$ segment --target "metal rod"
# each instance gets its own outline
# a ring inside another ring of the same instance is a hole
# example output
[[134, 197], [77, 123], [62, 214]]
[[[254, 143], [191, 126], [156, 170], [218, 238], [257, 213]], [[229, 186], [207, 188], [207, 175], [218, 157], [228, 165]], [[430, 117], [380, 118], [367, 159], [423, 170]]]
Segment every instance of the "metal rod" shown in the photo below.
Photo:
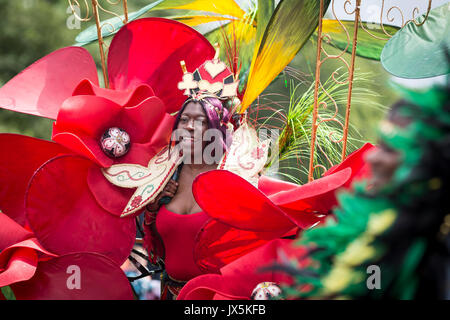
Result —
[[98, 38], [99, 47], [101, 60], [103, 74], [105, 86], [105, 88], [109, 88], [109, 85], [106, 70], [105, 56], [103, 46], [103, 41], [101, 29], [100, 20], [98, 10], [98, 4], [97, 0], [92, 0], [93, 10], [96, 22]]
[[357, 41], [358, 29], [360, 13], [360, 8], [361, 0], [356, 0], [356, 5], [354, 23], [354, 33], [353, 38], [352, 51], [351, 62], [349, 72], [349, 82], [347, 100], [346, 113], [345, 118], [345, 122], [343, 134], [343, 146], [342, 150], [341, 161], [345, 159], [346, 155], [346, 151], [348, 135], [348, 131], [350, 114], [353, 82], [354, 74], [355, 61], [356, 55]]
[[321, 54], [322, 48], [322, 20], [324, 8], [324, 4], [323, 0], [320, 0], [320, 6], [319, 15], [317, 51], [316, 58], [315, 80], [314, 99], [314, 103], [312, 123], [311, 143], [310, 148], [309, 170], [308, 181], [310, 182], [313, 180], [314, 162], [315, 147], [317, 131], [317, 123], [316, 125], [318, 114], [318, 93], [320, 81]]

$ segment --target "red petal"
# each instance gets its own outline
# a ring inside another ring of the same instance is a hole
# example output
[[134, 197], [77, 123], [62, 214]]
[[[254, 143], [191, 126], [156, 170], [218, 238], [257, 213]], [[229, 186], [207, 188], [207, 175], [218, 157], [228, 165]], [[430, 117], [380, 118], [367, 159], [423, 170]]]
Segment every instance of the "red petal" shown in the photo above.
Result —
[[0, 252], [6, 248], [12, 245], [27, 239], [33, 237], [33, 234], [25, 229], [16, 222], [0, 211]]
[[6, 266], [5, 270], [0, 272], [0, 287], [6, 286], [18, 282], [28, 280], [33, 277], [35, 272], [38, 260], [35, 250], [28, 248], [18, 248], [12, 251], [9, 257], [7, 266]]
[[118, 187], [109, 182], [103, 175], [99, 167], [93, 166], [88, 170], [87, 182], [90, 190], [98, 203], [103, 209], [116, 216], [120, 217], [129, 200], [135, 192], [135, 189], [123, 188]]
[[[101, 97], [93, 96], [75, 96], [66, 100], [53, 127], [53, 134], [52, 139], [77, 153], [86, 157], [104, 167], [108, 167], [115, 163], [138, 163], [143, 162], [145, 166], [153, 155], [168, 143], [168, 139], [172, 128], [167, 126], [168, 123], [172, 124], [172, 117], [166, 114], [162, 102], [156, 97], [149, 97], [136, 106], [123, 108], [111, 101]], [[125, 156], [115, 160], [108, 157], [100, 148], [101, 135], [110, 127], [118, 127], [123, 129], [130, 135], [131, 143], [130, 151]]]
[[130, 136], [133, 143], [137, 142], [142, 143], [149, 141], [151, 136], [163, 118], [165, 113], [165, 107], [163, 103], [159, 98], [155, 97], [152, 89], [147, 85], [143, 84], [133, 89], [122, 91], [99, 88], [88, 81], [83, 81], [74, 92], [74, 97], [67, 99], [64, 103], [58, 116], [57, 123], [58, 131], [78, 132], [82, 131], [96, 139], [99, 139], [106, 129], [116, 126], [125, 130]]
[[110, 167], [114, 162], [114, 160], [108, 157], [101, 149], [99, 145], [99, 142], [88, 136], [81, 134], [77, 135], [69, 132], [65, 132], [59, 133], [54, 125], [53, 131], [53, 135], [52, 139], [59, 144], [63, 145], [77, 154], [85, 157], [102, 167]]
[[286, 232], [295, 226], [293, 222], [266, 196], [260, 191], [247, 181], [235, 174], [225, 170], [214, 170], [199, 175], [193, 182], [193, 193], [196, 200], [199, 205], [208, 215], [234, 227], [241, 229], [252, 231], [282, 231]]
[[347, 168], [331, 175], [300, 186], [295, 187], [275, 182], [275, 186], [271, 187], [269, 178], [264, 180], [265, 190], [272, 192], [284, 188], [288, 190], [274, 193], [269, 198], [244, 179], [228, 171], [222, 170], [209, 171], [198, 176], [193, 184], [193, 194], [200, 207], [212, 217], [224, 223], [236, 228], [251, 231], [282, 231], [286, 232], [296, 225], [303, 229], [308, 228], [320, 221], [336, 203], [335, 191], [347, 182], [351, 174], [351, 169]]
[[137, 105], [124, 108], [120, 119], [120, 127], [126, 131], [130, 136], [132, 143], [144, 143], [150, 141], [151, 138], [154, 132], [162, 120], [165, 114], [165, 107], [162, 101], [156, 97], [150, 97], [143, 101]]
[[277, 193], [271, 196], [270, 199], [285, 212], [287, 216], [301, 228], [305, 229], [310, 227], [321, 221], [324, 217], [337, 203], [335, 192], [349, 180], [352, 172], [350, 168], [346, 168], [342, 170], [300, 186], [294, 189]]
[[248, 300], [248, 297], [241, 295], [233, 295], [228, 291], [232, 291], [229, 287], [230, 284], [219, 274], [206, 274], [197, 277], [187, 282], [178, 295], [177, 300], [213, 300], [216, 294], [224, 294], [224, 297], [234, 300]]
[[4, 268], [4, 267], [8, 262], [17, 250], [23, 248], [29, 249], [35, 251], [39, 260], [43, 259], [47, 259], [50, 257], [55, 257], [56, 255], [44, 249], [41, 245], [36, 238], [32, 238], [16, 243], [8, 247], [1, 251], [0, 256], [0, 269]]
[[108, 56], [108, 71], [111, 88], [123, 90], [141, 83], [145, 83], [151, 86], [158, 97], [162, 99], [169, 113], [176, 111], [180, 108], [186, 98], [182, 91], [178, 89], [177, 84], [181, 81], [183, 73], [180, 64], [181, 59], [185, 61], [188, 71], [192, 72], [206, 60], [213, 58], [215, 50], [208, 40], [195, 30], [181, 23], [171, 20], [160, 18], [145, 18], [131, 22], [123, 27], [115, 36], [111, 43]]
[[269, 196], [271, 195], [279, 192], [297, 188], [298, 184], [286, 182], [282, 180], [269, 177], [262, 175], [258, 181], [258, 189], [266, 195]]
[[264, 282], [289, 283], [290, 278], [281, 274], [268, 271], [261, 273], [260, 268], [269, 266], [276, 262], [281, 262], [279, 253], [282, 251], [285, 257], [292, 257], [301, 253], [297, 250], [293, 250], [291, 246], [292, 240], [280, 239], [270, 242], [259, 248], [226, 265], [220, 271], [222, 275], [203, 275], [190, 280], [182, 289], [177, 300], [218, 299], [236, 299], [241, 300], [250, 299], [253, 290], [259, 283]]
[[[275, 204], [287, 208], [298, 209], [296, 210], [310, 209], [310, 203], [306, 202], [307, 200], [316, 198], [323, 195], [327, 195], [330, 191], [332, 192], [347, 182], [351, 174], [351, 168], [347, 168], [332, 174], [312, 181], [303, 185], [298, 185], [296, 188], [274, 194], [269, 197]], [[320, 212], [320, 207], [316, 209]]]
[[104, 133], [106, 129], [119, 125], [119, 117], [122, 107], [108, 99], [101, 97], [87, 95], [85, 96], [74, 96], [66, 99], [62, 105], [56, 121], [54, 125], [58, 132], [71, 132], [77, 134], [82, 133], [94, 138], [99, 138]]
[[[104, 256], [90, 252], [88, 253], [75, 253], [55, 258], [44, 262], [40, 262], [34, 276], [31, 280], [11, 285], [11, 288], [18, 300], [125, 300], [129, 300], [133, 299], [132, 290], [128, 280], [122, 270], [111, 260]], [[78, 274], [80, 277], [80, 290], [75, 286], [77, 283], [75, 278]]]
[[341, 163], [329, 169], [323, 176], [327, 176], [340, 170], [347, 168], [351, 168], [352, 172], [351, 176], [347, 182], [344, 186], [348, 188], [354, 180], [367, 179], [370, 175], [370, 166], [366, 163], [364, 158], [367, 153], [376, 147], [370, 143], [365, 143], [361, 148], [348, 155], [345, 160]]
[[125, 107], [137, 105], [142, 101], [150, 97], [155, 96], [154, 92], [151, 87], [145, 84], [141, 84], [135, 88], [130, 88], [125, 91], [113, 90], [99, 87], [88, 80], [82, 80], [73, 92], [73, 96], [82, 95], [89, 95], [103, 97], [117, 104]]
[[38, 261], [56, 256], [43, 248], [39, 243], [36, 238], [32, 238], [14, 244], [1, 251], [0, 256], [0, 270], [5, 269], [0, 272], [0, 287], [27, 280], [31, 278], [34, 274]]
[[157, 125], [156, 129], [151, 136], [151, 140], [144, 143], [132, 143], [129, 152], [123, 156], [114, 160], [114, 164], [122, 163], [135, 164], [139, 164], [143, 166], [147, 166], [150, 160], [159, 152], [168, 145], [171, 135], [174, 121], [174, 117], [166, 113], [165, 113]]
[[216, 273], [220, 268], [261, 246], [273, 239], [283, 236], [283, 232], [256, 232], [237, 229], [220, 222], [212, 219], [202, 228], [197, 237], [196, 245], [194, 249], [194, 257], [197, 264], [205, 273]]
[[0, 89], [0, 107], [11, 110], [35, 115], [49, 118], [56, 119], [60, 107], [65, 99], [72, 95], [73, 90], [81, 80], [86, 78], [98, 84], [97, 70], [94, 61], [89, 53], [86, 49], [78, 47], [68, 47], [57, 50], [34, 63], [11, 80]]
[[154, 133], [151, 139], [150, 147], [152, 150], [154, 156], [157, 153], [162, 150], [162, 148], [167, 146], [170, 140], [171, 135], [173, 126], [175, 121], [175, 117], [170, 115], [166, 113], [160, 123], [158, 127]]
[[59, 154], [69, 153], [69, 151], [56, 143], [20, 135], [12, 134], [0, 134], [0, 145], [5, 154], [0, 157], [0, 209], [6, 214], [18, 223], [23, 226], [26, 221], [24, 211], [24, 199], [25, 191], [34, 172], [47, 160]]
[[87, 183], [87, 176], [89, 168], [93, 165], [90, 161], [74, 156], [60, 156], [52, 159], [43, 165], [32, 178], [26, 197], [26, 212], [30, 225], [41, 244], [50, 251], [59, 254], [87, 251], [101, 253], [111, 258], [120, 266], [128, 256], [135, 241], [136, 230], [134, 219], [128, 218], [119, 218], [110, 214], [99, 206], [89, 190]]

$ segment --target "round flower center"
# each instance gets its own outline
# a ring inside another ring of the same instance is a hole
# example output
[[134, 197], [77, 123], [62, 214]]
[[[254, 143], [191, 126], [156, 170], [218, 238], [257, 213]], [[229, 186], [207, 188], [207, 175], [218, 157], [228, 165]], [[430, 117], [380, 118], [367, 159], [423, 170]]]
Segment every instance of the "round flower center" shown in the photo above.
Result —
[[131, 143], [130, 137], [127, 132], [120, 128], [116, 127], [111, 128], [107, 129], [100, 139], [100, 144], [103, 151], [106, 154], [111, 157], [116, 158], [120, 157], [124, 155], [129, 151]]

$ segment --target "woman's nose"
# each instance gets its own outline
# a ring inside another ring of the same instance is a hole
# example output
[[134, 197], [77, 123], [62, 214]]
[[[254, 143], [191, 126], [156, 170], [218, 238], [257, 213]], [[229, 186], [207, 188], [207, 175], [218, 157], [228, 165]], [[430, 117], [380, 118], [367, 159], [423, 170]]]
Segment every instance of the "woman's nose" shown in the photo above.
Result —
[[195, 126], [194, 120], [192, 119], [191, 119], [187, 121], [185, 129], [186, 128], [188, 130], [194, 130]]

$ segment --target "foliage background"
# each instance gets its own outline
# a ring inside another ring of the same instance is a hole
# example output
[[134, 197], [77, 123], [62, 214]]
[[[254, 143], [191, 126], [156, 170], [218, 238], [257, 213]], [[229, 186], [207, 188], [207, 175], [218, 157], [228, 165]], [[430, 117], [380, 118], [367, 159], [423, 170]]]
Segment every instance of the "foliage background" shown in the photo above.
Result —
[[[81, 22], [81, 29], [68, 29], [67, 20], [71, 14], [68, 10], [68, 2], [61, 0], [18, 0], [14, 1], [0, 0], [0, 87], [25, 68], [40, 58], [59, 48], [72, 45], [77, 34], [94, 22]], [[356, 148], [366, 141], [376, 142], [375, 128], [387, 108], [398, 98], [390, 88], [388, 82], [390, 76], [382, 67], [380, 62], [357, 57], [356, 62], [356, 75], [364, 75], [365, 80], [361, 82], [357, 81], [354, 86], [355, 90], [361, 89], [372, 94], [358, 93], [352, 104], [350, 123], [355, 127]], [[51, 133], [51, 120], [36, 117], [0, 109], [0, 132], [18, 133], [45, 139], [50, 139]], [[298, 94], [306, 91], [313, 80], [315, 64], [316, 49], [314, 40], [310, 40], [289, 66], [301, 75], [301, 80], [295, 80], [295, 84], [300, 83]], [[287, 81], [287, 75], [283, 73], [266, 89], [265, 93], [276, 92], [289, 97], [290, 93], [290, 81]], [[326, 81], [333, 71], [344, 65], [338, 61], [326, 62], [321, 70], [322, 81]], [[85, 47], [90, 51], [97, 63], [100, 82], [102, 78], [97, 42]], [[128, 0], [129, 12], [134, 11], [148, 4], [152, 0]], [[102, 5], [122, 15], [122, 5], [113, 6], [102, 0]], [[332, 53], [339, 52], [329, 46], [328, 51]], [[344, 113], [345, 105], [342, 105], [339, 112]], [[105, 14], [101, 14], [101, 19], [110, 18]], [[143, 16], [158, 15], [158, 11]], [[345, 54], [345, 58], [349, 61], [350, 55]]]

